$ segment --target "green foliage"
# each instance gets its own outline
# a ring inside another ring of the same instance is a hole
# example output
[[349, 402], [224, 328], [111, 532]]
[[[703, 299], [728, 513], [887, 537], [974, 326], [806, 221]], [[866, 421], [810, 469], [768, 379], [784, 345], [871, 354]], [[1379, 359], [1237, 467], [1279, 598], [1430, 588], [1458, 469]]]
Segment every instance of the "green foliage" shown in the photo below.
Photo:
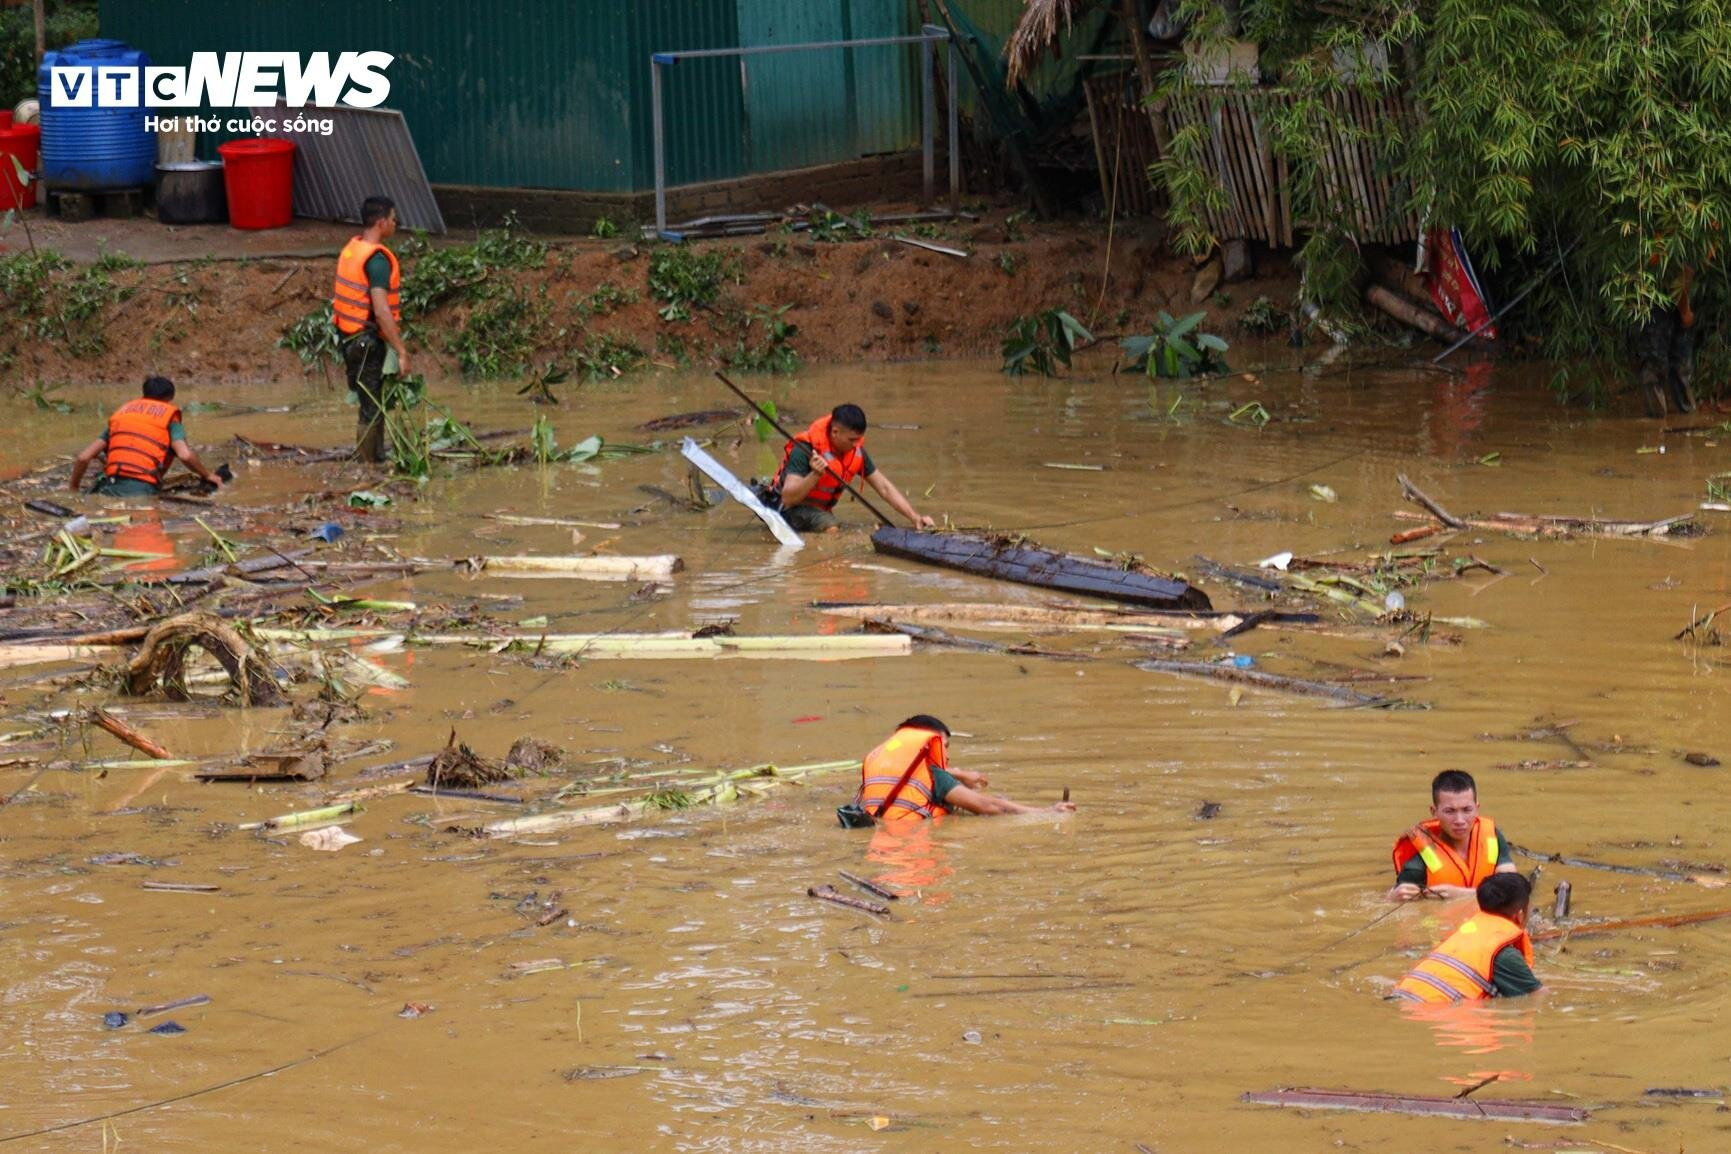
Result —
[[1129, 337], [1120, 342], [1132, 367], [1144, 371], [1151, 378], [1185, 379], [1222, 373], [1229, 370], [1223, 355], [1230, 346], [1217, 335], [1200, 331], [1199, 326], [1206, 316], [1206, 312], [1198, 312], [1176, 319], [1162, 310], [1157, 314], [1155, 331], [1150, 335]]
[[820, 243], [839, 243], [859, 239], [870, 239], [874, 234], [869, 213], [863, 210], [850, 217], [828, 210], [820, 210], [808, 216], [809, 234], [814, 241]]
[[69, 262], [52, 251], [45, 250], [40, 253], [22, 252], [0, 258], [0, 300], [10, 304], [12, 312], [19, 316], [33, 319], [45, 312], [52, 274], [69, 266]]
[[779, 416], [778, 406], [773, 399], [765, 399], [760, 404], [762, 412], [754, 415], [753, 421], [755, 434], [760, 443], [767, 442], [771, 436], [778, 435], [773, 420]]
[[339, 361], [340, 342], [334, 323], [331, 305], [328, 301], [284, 327], [276, 346], [295, 352], [303, 365], [310, 369], [327, 362], [334, 364]]
[[687, 367], [690, 362], [690, 352], [687, 340], [681, 334], [663, 331], [655, 333], [654, 348], [657, 354], [672, 358], [679, 367]]
[[[1295, 219], [1313, 222], [1304, 297], [1338, 323], [1357, 313], [1358, 297], [1339, 273], [1350, 236], [1363, 236], [1350, 199], [1332, 191], [1334, 169], [1324, 157], [1344, 143], [1366, 147], [1394, 193], [1390, 212], [1462, 229], [1476, 263], [1505, 297], [1542, 272], [1573, 242], [1566, 264], [1503, 326], [1511, 339], [1532, 333], [1550, 356], [1595, 356], [1618, 352], [1619, 338], [1673, 299], [1685, 268], [1702, 269], [1695, 309], [1714, 324], [1731, 296], [1723, 255], [1731, 212], [1731, 24], [1717, 0], [1571, 0], [1543, 5], [1521, 0], [1377, 0], [1322, 6], [1308, 0], [1242, 0], [1243, 38], [1259, 42], [1264, 83], [1286, 95], [1259, 101], [1272, 147], [1288, 163]], [[1177, 247], [1204, 253], [1216, 242], [1207, 225], [1207, 209], [1224, 207], [1224, 194], [1209, 166], [1204, 128], [1192, 124], [1178, 131], [1152, 174], [1168, 188]], [[1218, 105], [1225, 93], [1189, 83], [1180, 63], [1167, 72], [1157, 96]], [[1184, 8], [1199, 19], [1190, 36], [1202, 52], [1227, 32], [1212, 1], [1186, 0]], [[1370, 105], [1410, 101], [1415, 114], [1359, 127], [1347, 113], [1351, 94]]]
[[575, 369], [588, 381], [598, 381], [618, 378], [638, 368], [646, 358], [642, 347], [627, 338], [610, 333], [590, 333], [574, 352]]
[[649, 263], [648, 285], [652, 298], [662, 303], [658, 313], [665, 322], [690, 321], [692, 309], [710, 307], [718, 300], [724, 281], [738, 281], [744, 271], [738, 255], [730, 249], [712, 247], [706, 249], [683, 245], [666, 245], [653, 250]]
[[450, 303], [477, 300], [486, 293], [490, 278], [497, 270], [541, 268], [547, 259], [547, 245], [523, 233], [514, 216], [508, 213], [502, 228], [483, 231], [473, 243], [432, 248], [421, 233], [412, 235], [399, 254], [405, 265], [400, 296], [405, 319], [412, 323], [420, 321], [439, 306]]
[[60, 334], [65, 337], [67, 351], [73, 356], [82, 358], [100, 355], [107, 347], [104, 315], [108, 307], [133, 295], [136, 289], [116, 285], [108, 274], [108, 269], [99, 262], [82, 268], [58, 289], [59, 310], [57, 317], [43, 316], [38, 325], [39, 336], [47, 337], [56, 330], [53, 321], [57, 318]]
[[641, 298], [637, 290], [618, 286], [609, 281], [602, 281], [591, 294], [576, 299], [574, 306], [577, 312], [585, 316], [603, 316], [608, 315], [625, 305], [636, 303]]
[[1022, 262], [1017, 254], [1006, 250], [999, 253], [996, 262], [999, 268], [1008, 276], [1015, 276]]
[[[783, 305], [773, 309], [758, 305], [743, 320], [743, 332], [732, 350], [723, 358], [729, 367], [742, 372], [762, 372], [786, 374], [796, 371], [801, 361], [800, 353], [789, 343], [799, 330], [798, 325], [784, 318], [791, 305]], [[758, 341], [747, 343], [754, 325], [758, 331]]]
[[[25, 4], [0, 6], [0, 104], [8, 110], [17, 99], [35, 93], [37, 84], [37, 67], [32, 6]], [[46, 0], [45, 38], [47, 50], [59, 50], [79, 40], [98, 36], [98, 6], [95, 0]]]
[[1238, 323], [1240, 329], [1247, 334], [1264, 336], [1287, 332], [1291, 324], [1291, 315], [1266, 296], [1258, 296], [1247, 306]]
[[1092, 340], [1092, 336], [1083, 325], [1066, 311], [1054, 308], [1032, 315], [1017, 316], [1002, 343], [1001, 350], [1004, 360], [1002, 371], [1013, 376], [1019, 376], [1030, 370], [1045, 376], [1057, 376], [1057, 366], [1070, 367], [1073, 350], [1078, 343]]
[[535, 352], [545, 338], [550, 308], [543, 300], [535, 299], [516, 287], [496, 286], [487, 292], [462, 325], [446, 342], [446, 350], [456, 355], [460, 370], [465, 377], [485, 379], [516, 378], [529, 370]]
[[605, 216], [600, 216], [594, 223], [592, 230], [593, 235], [597, 238], [604, 239], [611, 238], [617, 235], [618, 227], [611, 219]]

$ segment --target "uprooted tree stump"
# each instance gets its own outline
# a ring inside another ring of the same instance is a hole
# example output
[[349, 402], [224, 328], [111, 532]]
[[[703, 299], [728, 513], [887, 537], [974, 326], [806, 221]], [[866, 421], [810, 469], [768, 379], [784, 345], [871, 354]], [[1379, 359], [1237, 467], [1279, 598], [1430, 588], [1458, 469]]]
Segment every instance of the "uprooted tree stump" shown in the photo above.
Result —
[[212, 614], [193, 612], [168, 618], [151, 627], [138, 654], [128, 663], [125, 673], [127, 691], [132, 695], [144, 696], [159, 688], [173, 700], [188, 700], [190, 696], [185, 683], [185, 667], [188, 651], [195, 646], [211, 654], [225, 669], [239, 698], [248, 705], [275, 706], [286, 704], [287, 699], [264, 658], [230, 625]]

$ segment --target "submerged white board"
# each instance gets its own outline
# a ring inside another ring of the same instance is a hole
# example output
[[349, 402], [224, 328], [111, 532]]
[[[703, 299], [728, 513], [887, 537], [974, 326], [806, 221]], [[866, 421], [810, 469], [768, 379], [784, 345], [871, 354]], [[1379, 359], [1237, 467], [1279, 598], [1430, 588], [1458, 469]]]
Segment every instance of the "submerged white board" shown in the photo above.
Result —
[[751, 511], [766, 525], [781, 544], [790, 549], [802, 549], [804, 543], [800, 535], [788, 525], [778, 512], [767, 507], [760, 502], [750, 488], [740, 481], [723, 465], [712, 457], [691, 438], [685, 437], [680, 451], [684, 457], [720, 486], [735, 500]]

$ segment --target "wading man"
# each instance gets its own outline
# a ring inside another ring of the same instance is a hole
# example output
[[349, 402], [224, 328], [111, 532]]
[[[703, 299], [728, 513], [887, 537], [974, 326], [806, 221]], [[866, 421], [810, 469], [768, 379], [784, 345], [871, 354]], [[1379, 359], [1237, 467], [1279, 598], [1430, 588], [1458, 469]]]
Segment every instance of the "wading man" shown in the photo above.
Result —
[[933, 528], [932, 518], [920, 515], [865, 451], [866, 417], [860, 406], [843, 403], [786, 444], [781, 466], [760, 495], [771, 495], [766, 503], [779, 509], [790, 526], [803, 533], [837, 530], [838, 522], [833, 511], [844, 487], [860, 476], [917, 529]]
[[[366, 198], [361, 211], [363, 232], [346, 243], [338, 258], [332, 306], [349, 388], [356, 393], [359, 407], [355, 456], [362, 461], [377, 462], [383, 458], [384, 439], [385, 377], [409, 374], [409, 359], [400, 333], [400, 264], [385, 243], [398, 229], [394, 202], [383, 195]], [[387, 353], [395, 353], [395, 366], [388, 365]]]
[[99, 456], [105, 457], [102, 475], [92, 490], [96, 494], [118, 497], [153, 496], [159, 491], [163, 478], [176, 459], [207, 483], [220, 488], [223, 480], [203, 464], [186, 441], [180, 409], [174, 404], [175, 386], [168, 378], [153, 376], [144, 379], [141, 396], [121, 406], [110, 418], [103, 433], [76, 457], [68, 487], [76, 493], [90, 464]]
[[921, 714], [903, 721], [890, 738], [867, 755], [862, 764], [861, 785], [852, 806], [843, 807], [843, 824], [866, 824], [870, 819], [892, 824], [934, 819], [954, 811], [986, 815], [1017, 814], [1047, 811], [1073, 812], [1076, 806], [1067, 800], [1045, 808], [1029, 806], [983, 792], [989, 781], [982, 773], [949, 767], [947, 757], [948, 727], [935, 717]]
[[1480, 883], [1475, 891], [1480, 910], [1404, 976], [1390, 998], [1421, 1003], [1448, 1003], [1530, 994], [1542, 988], [1531, 968], [1533, 953], [1526, 927], [1531, 890], [1529, 880], [1517, 873], [1497, 873]]
[[1479, 813], [1475, 780], [1467, 773], [1450, 770], [1438, 774], [1432, 782], [1431, 818], [1408, 831], [1395, 842], [1393, 857], [1396, 879], [1388, 899], [1403, 902], [1430, 894], [1448, 899], [1469, 896], [1482, 881], [1494, 874], [1515, 872], [1517, 868], [1508, 839], [1498, 833], [1495, 822]]

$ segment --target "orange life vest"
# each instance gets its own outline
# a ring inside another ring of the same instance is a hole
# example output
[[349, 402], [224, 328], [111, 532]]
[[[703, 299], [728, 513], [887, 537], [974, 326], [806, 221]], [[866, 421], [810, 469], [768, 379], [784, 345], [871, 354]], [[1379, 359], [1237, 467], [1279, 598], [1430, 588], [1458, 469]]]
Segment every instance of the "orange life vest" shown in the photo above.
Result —
[[170, 402], [139, 398], [126, 403], [109, 418], [104, 473], [110, 477], [143, 481], [158, 486], [172, 461], [171, 425], [181, 420], [181, 411]]
[[[833, 450], [830, 435], [832, 416], [825, 416], [814, 422], [805, 433], [798, 435], [786, 445], [781, 465], [770, 487], [779, 492], [783, 489], [789, 461], [796, 444], [805, 444], [813, 453], [812, 468], [818, 475], [817, 482], [800, 503], [826, 510], [833, 509], [839, 498], [845, 482], [850, 482], [864, 471], [864, 435], [848, 454], [838, 458]], [[815, 457], [820, 453], [831, 459], [831, 468], [824, 468]]]
[[1423, 858], [1426, 866], [1428, 886], [1447, 885], [1473, 888], [1495, 872], [1501, 849], [1494, 821], [1481, 815], [1476, 820], [1468, 842], [1468, 850], [1464, 859], [1448, 845], [1442, 834], [1441, 821], [1434, 819], [1421, 823], [1421, 827], [1432, 835], [1430, 841], [1417, 840], [1405, 835], [1398, 839], [1392, 852], [1396, 874], [1415, 856]]
[[[947, 807], [936, 803], [932, 767], [947, 768], [946, 742], [941, 734], [927, 729], [902, 727], [863, 759], [861, 785], [856, 801], [866, 812], [887, 822], [933, 818], [950, 812]], [[880, 815], [879, 810], [893, 793], [894, 798]], [[906, 774], [906, 783], [897, 790]]]
[[1530, 966], [1533, 956], [1530, 940], [1525, 929], [1511, 920], [1481, 910], [1434, 950], [1429, 953], [1397, 984], [1394, 996], [1405, 1000], [1434, 1003], [1484, 999], [1497, 996], [1492, 974], [1496, 956], [1505, 947], [1517, 944]]
[[346, 336], [357, 334], [366, 328], [373, 315], [368, 279], [365, 266], [375, 252], [383, 252], [390, 261], [390, 273], [387, 301], [393, 320], [400, 321], [400, 265], [393, 252], [386, 246], [354, 237], [342, 249], [338, 259], [332, 305], [335, 323], [340, 333]]

